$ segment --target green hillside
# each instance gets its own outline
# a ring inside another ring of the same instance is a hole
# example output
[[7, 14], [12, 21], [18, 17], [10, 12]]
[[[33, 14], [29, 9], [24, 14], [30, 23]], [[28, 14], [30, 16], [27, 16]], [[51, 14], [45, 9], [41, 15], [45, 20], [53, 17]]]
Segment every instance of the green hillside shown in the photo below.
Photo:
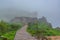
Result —
[[42, 20], [36, 23], [29, 23], [28, 26], [30, 27], [27, 28], [27, 32], [31, 34], [33, 36], [39, 35], [42, 36], [60, 36], [60, 30], [58, 30], [52, 27], [51, 23], [50, 23], [45, 20], [45, 21], [41, 19], [39, 20]]
[[3, 40], [5, 38], [9, 40], [13, 40], [15, 35], [16, 31], [22, 27], [22, 24], [20, 22], [19, 24], [13, 23], [9, 23], [2, 21], [0, 21], [0, 40]]

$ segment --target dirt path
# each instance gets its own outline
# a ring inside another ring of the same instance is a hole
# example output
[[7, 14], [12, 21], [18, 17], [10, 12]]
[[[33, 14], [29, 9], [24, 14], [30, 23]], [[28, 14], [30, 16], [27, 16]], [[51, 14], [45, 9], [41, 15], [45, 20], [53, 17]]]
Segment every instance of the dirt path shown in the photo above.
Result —
[[29, 25], [25, 25], [20, 29], [18, 30], [15, 36], [14, 40], [37, 40], [35, 38], [30, 35], [30, 34], [26, 32], [26, 30], [28, 26]]

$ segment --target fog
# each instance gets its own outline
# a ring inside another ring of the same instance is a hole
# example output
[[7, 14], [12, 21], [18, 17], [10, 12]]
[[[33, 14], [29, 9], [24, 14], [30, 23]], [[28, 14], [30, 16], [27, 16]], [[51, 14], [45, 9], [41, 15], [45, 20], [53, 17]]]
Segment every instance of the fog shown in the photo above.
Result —
[[[35, 17], [36, 16], [40, 18], [43, 16], [45, 16], [49, 22], [51, 22], [54, 28], [55, 27], [60, 26], [60, 0], [0, 0], [0, 19], [7, 20], [8, 21], [14, 18], [15, 17], [26, 16], [30, 16]], [[37, 15], [33, 13], [37, 12]]]

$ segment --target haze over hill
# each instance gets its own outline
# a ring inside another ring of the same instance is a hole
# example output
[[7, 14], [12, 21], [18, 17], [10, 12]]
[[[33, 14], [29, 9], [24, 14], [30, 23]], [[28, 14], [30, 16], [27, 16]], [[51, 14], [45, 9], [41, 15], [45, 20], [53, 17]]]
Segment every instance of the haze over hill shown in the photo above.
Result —
[[[38, 12], [38, 17], [41, 18], [42, 16], [45, 16], [49, 22], [51, 22], [52, 24], [55, 28], [56, 26], [60, 26], [60, 0], [0, 0], [0, 9], [1, 9], [0, 11], [1, 11], [0, 13], [0, 19], [3, 19], [9, 21], [10, 19], [20, 15], [20, 14], [19, 12], [20, 12], [20, 10], [23, 10], [28, 12], [29, 11], [29, 14], [31, 12], [31, 13], [34, 13], [36, 11]], [[7, 11], [7, 9], [11, 9], [11, 10], [13, 9], [15, 12], [11, 13], [11, 12], [4, 13], [4, 11], [1, 11], [1, 10], [4, 10]], [[18, 8], [18, 11], [19, 11], [18, 13], [15, 13], [17, 11]], [[3, 12], [2, 14], [1, 12]]]
[[13, 19], [15, 17], [37, 17], [37, 13], [35, 12], [24, 11], [24, 10], [13, 9], [7, 8], [9, 9], [4, 10], [6, 9], [1, 9], [0, 12], [2, 16], [0, 17], [3, 18], [4, 20], [8, 20], [6, 21]]

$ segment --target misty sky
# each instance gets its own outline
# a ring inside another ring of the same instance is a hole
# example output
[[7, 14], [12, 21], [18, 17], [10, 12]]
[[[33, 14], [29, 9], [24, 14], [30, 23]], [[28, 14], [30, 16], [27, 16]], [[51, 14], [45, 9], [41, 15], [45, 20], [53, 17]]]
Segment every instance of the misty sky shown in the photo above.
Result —
[[[27, 11], [32, 12], [32, 13], [36, 11], [38, 13], [38, 17], [42, 18], [40, 17], [45, 16], [49, 22], [51, 22], [54, 27], [59, 26], [60, 26], [60, 0], [0, 0], [0, 15], [0, 19], [2, 19], [7, 20], [12, 18], [12, 17], [17, 15], [18, 16], [21, 14], [19, 13], [8, 13], [10, 12], [5, 13], [4, 12], [4, 11], [6, 12], [6, 9], [10, 8], [11, 9], [16, 10], [14, 11], [19, 10], [23, 10]], [[2, 10], [4, 9], [5, 10], [3, 11], [1, 11]]]

